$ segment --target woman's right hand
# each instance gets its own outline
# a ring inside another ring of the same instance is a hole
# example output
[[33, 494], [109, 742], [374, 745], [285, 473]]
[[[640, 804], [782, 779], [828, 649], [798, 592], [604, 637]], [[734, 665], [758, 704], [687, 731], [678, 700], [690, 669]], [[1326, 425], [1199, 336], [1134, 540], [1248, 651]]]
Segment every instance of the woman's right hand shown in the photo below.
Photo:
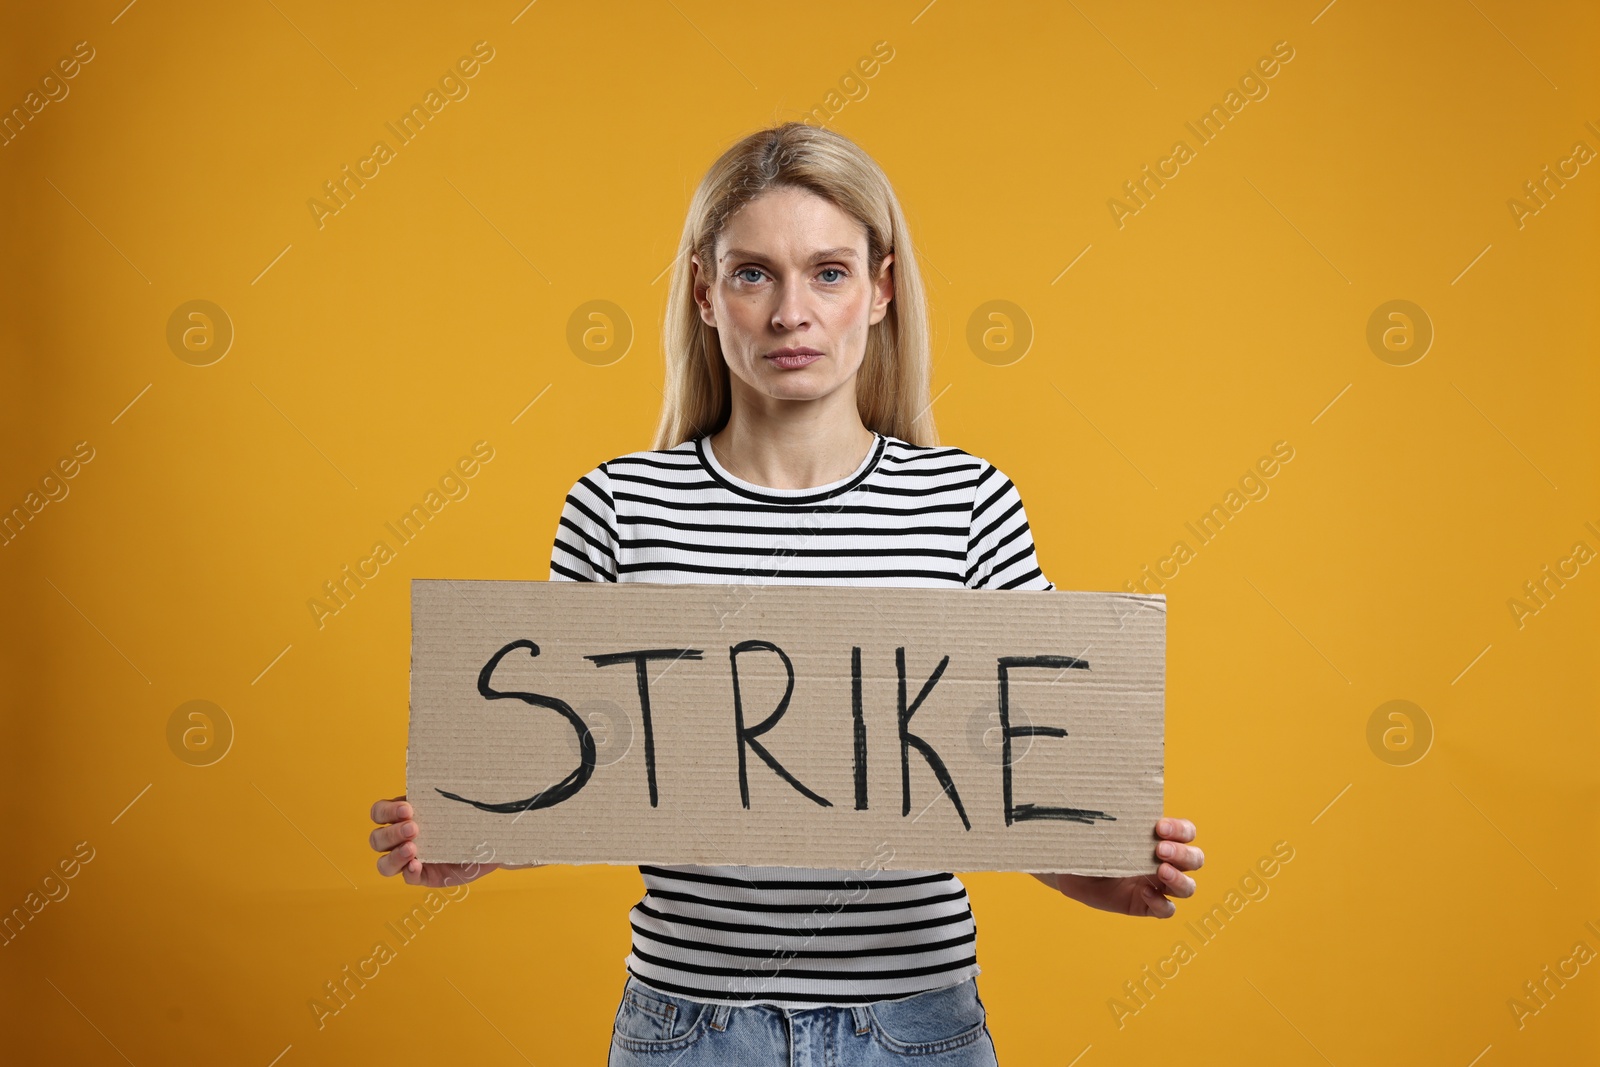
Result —
[[377, 870], [386, 877], [400, 873], [407, 884], [437, 888], [462, 884], [473, 881], [503, 865], [496, 863], [424, 863], [418, 858], [417, 839], [419, 829], [413, 818], [414, 812], [404, 793], [395, 798], [375, 801], [371, 810], [372, 821], [380, 825], [370, 834], [369, 841], [372, 848], [382, 854], [377, 861]]

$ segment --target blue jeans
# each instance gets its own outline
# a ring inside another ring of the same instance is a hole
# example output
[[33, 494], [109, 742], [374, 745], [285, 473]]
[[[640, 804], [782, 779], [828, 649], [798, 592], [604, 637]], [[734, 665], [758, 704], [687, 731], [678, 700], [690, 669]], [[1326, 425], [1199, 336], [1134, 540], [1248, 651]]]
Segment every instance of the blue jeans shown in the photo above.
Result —
[[763, 1004], [723, 1005], [689, 999], [661, 991], [629, 975], [614, 1023], [608, 1067], [701, 1067], [726, 1064], [747, 1067], [815, 1065], [819, 1067], [878, 1067], [915, 1062], [923, 1067], [997, 1067], [995, 1050], [974, 980], [900, 999], [878, 1001], [865, 1006], [788, 1009]]

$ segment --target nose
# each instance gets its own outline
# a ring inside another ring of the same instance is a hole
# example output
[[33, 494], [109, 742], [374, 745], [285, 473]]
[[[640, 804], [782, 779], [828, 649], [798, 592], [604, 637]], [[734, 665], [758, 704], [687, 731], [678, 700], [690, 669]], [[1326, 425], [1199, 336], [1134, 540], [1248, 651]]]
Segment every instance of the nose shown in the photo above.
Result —
[[774, 308], [772, 324], [776, 330], [792, 330], [809, 321], [808, 293], [804, 285], [785, 284], [777, 288], [777, 302]]

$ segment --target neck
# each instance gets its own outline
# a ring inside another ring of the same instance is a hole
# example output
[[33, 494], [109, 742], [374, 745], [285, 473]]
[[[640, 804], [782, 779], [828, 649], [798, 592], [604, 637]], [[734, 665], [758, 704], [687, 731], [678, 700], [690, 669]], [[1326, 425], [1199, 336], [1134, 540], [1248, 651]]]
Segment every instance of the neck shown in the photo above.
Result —
[[852, 473], [865, 458], [876, 437], [852, 410], [848, 419], [768, 419], [741, 415], [736, 409], [726, 426], [711, 437], [709, 443], [722, 466], [738, 477], [753, 484], [775, 489], [803, 489], [837, 482]]

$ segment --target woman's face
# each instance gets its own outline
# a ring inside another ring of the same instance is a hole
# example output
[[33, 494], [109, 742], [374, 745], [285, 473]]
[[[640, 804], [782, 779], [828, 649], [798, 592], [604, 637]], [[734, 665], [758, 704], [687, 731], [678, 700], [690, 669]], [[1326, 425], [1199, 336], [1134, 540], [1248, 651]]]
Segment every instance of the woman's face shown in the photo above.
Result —
[[[717, 244], [717, 263], [708, 266], [692, 255], [696, 299], [704, 321], [716, 329], [736, 400], [817, 400], [845, 388], [854, 411], [854, 377], [864, 358], [868, 327], [883, 319], [893, 294], [891, 254], [886, 256], [876, 279], [867, 277], [867, 236], [861, 224], [826, 200], [806, 190], [785, 186], [763, 194], [733, 215]], [[791, 348], [821, 353], [817, 358], [780, 363], [772, 354]]]

